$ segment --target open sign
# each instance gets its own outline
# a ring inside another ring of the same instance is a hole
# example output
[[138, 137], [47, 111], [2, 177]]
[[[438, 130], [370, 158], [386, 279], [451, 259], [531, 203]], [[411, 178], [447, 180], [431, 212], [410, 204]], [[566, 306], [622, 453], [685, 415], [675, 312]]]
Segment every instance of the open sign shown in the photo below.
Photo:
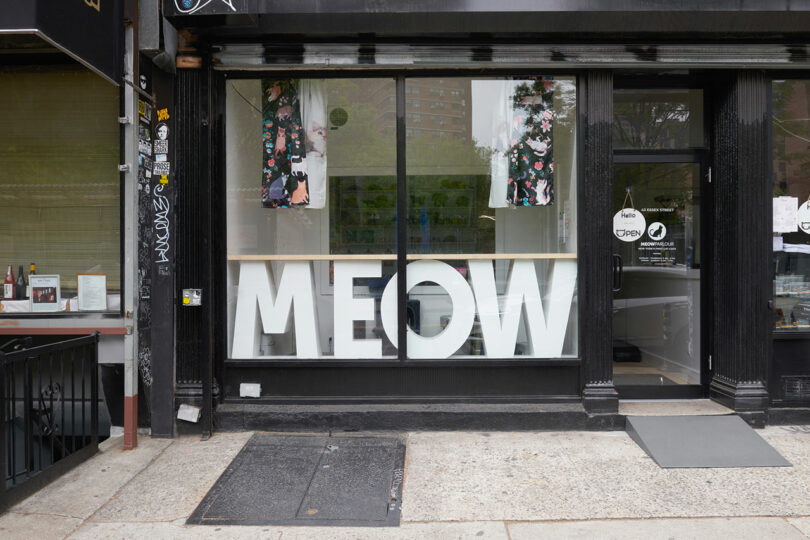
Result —
[[643, 235], [646, 230], [646, 220], [641, 212], [631, 208], [621, 210], [614, 215], [613, 222], [613, 232], [615, 237], [626, 242], [632, 242], [638, 240]]

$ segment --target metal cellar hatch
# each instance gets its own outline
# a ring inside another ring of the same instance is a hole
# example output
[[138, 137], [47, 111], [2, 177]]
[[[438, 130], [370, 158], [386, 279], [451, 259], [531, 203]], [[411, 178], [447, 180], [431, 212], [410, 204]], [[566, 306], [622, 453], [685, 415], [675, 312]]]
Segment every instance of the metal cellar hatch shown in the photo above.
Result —
[[187, 524], [229, 525], [371, 526], [399, 526], [406, 441], [398, 437], [280, 435], [256, 434], [248, 442], [211, 489], [189, 519]]

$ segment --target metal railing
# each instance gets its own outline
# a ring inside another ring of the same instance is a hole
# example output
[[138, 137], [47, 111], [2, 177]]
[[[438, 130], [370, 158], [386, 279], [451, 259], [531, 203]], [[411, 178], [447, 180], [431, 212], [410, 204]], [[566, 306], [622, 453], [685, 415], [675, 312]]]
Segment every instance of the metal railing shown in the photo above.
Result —
[[0, 434], [0, 463], [4, 463], [5, 481], [0, 488], [0, 511], [21, 500], [97, 452], [99, 435], [98, 333], [87, 336], [31, 348], [31, 338], [17, 339], [0, 346], [0, 416], [3, 428]]

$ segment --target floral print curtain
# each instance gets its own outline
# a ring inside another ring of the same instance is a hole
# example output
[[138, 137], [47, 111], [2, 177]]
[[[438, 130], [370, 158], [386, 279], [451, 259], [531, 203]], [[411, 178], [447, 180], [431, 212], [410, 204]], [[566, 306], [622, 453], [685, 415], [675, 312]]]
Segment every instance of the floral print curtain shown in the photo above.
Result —
[[507, 187], [507, 200], [512, 204], [519, 206], [543, 206], [553, 204], [553, 172], [552, 131], [554, 115], [553, 110], [553, 82], [549, 76], [529, 82], [520, 83], [515, 90], [512, 100], [513, 106], [513, 133], [512, 144], [508, 154], [509, 164], [509, 175]]
[[552, 146], [554, 117], [553, 102], [553, 81], [550, 76], [526, 81], [502, 80], [498, 100], [494, 105], [493, 126], [491, 147], [493, 151], [490, 164], [491, 184], [489, 207], [494, 208], [513, 206], [541, 206], [550, 205], [554, 203], [553, 173], [554, 167]]

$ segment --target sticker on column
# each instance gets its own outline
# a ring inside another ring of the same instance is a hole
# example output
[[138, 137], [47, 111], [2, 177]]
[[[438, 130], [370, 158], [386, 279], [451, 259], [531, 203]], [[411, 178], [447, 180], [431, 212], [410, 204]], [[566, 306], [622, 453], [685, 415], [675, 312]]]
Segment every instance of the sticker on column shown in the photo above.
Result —
[[798, 227], [801, 231], [807, 234], [810, 234], [810, 198], [809, 196], [806, 202], [799, 206], [797, 213], [797, 217]]
[[[629, 187], [621, 210], [614, 215], [613, 222], [613, 234], [620, 240], [626, 242], [633, 242], [641, 238], [646, 230], [646, 220], [641, 212], [635, 209]], [[631, 206], [627, 207], [628, 198]]]

